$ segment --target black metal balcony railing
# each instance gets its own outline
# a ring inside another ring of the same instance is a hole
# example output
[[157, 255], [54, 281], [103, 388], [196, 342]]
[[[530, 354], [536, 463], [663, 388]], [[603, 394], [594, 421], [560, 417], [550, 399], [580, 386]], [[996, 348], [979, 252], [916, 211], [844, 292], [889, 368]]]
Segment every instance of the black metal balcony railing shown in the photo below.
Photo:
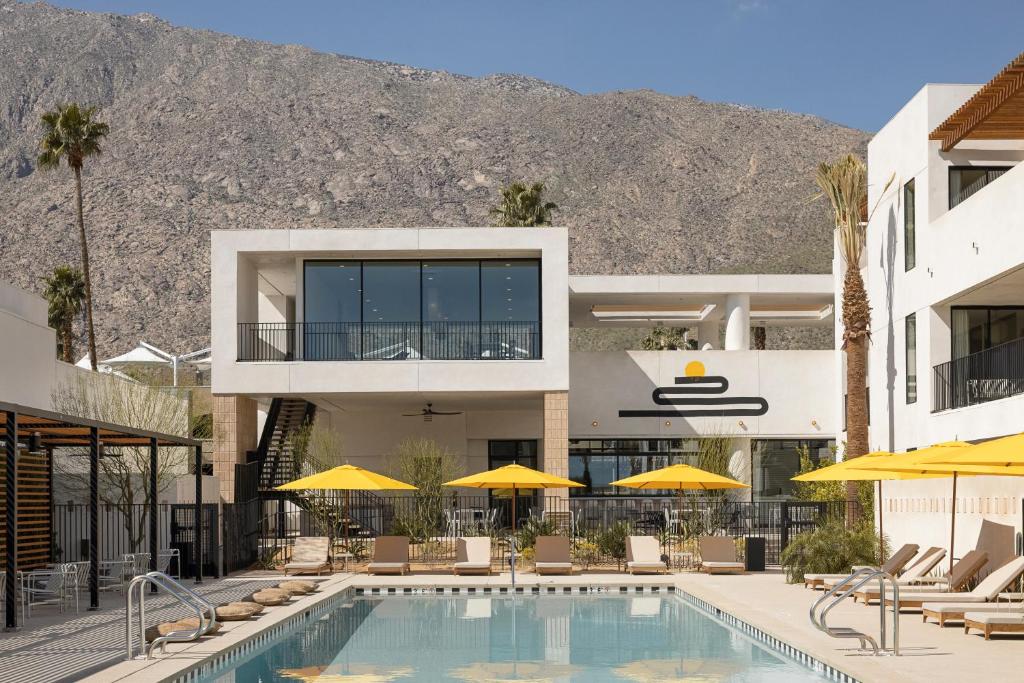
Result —
[[476, 322], [441, 322], [266, 323], [238, 323], [238, 361], [275, 361], [464, 360], [531, 360], [541, 358], [541, 325], [534, 321]]
[[933, 412], [948, 410], [1005, 398], [1024, 393], [1024, 337], [938, 365], [933, 367]]

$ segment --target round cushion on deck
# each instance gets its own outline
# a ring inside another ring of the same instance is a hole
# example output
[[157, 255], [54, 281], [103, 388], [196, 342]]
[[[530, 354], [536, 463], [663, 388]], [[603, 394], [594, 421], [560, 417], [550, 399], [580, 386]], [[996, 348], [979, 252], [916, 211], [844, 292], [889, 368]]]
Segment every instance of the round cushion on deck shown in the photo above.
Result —
[[[199, 620], [193, 617], [194, 618], [187, 618], [179, 620], [175, 622], [180, 628], [180, 630], [185, 630], [194, 629], [198, 626]], [[211, 635], [216, 633], [222, 628], [219, 622], [205, 635]]]
[[260, 614], [265, 610], [264, 606], [252, 601], [241, 601], [228, 603], [226, 604], [233, 607], [240, 607], [249, 610], [254, 616]]
[[216, 607], [215, 609], [218, 622], [223, 621], [240, 621], [250, 619], [254, 614], [249, 608], [241, 606], [224, 605]]
[[[162, 623], [155, 626], [146, 627], [145, 635], [146, 641], [151, 642], [160, 636], [164, 636], [177, 631], [187, 631], [194, 630], [198, 624], [197, 618], [189, 618], [178, 621]], [[218, 623], [207, 635], [215, 633], [221, 628]]]
[[264, 606], [275, 606], [284, 604], [290, 599], [290, 595], [284, 592], [270, 589], [254, 592], [250, 597], [252, 601]]
[[315, 591], [316, 585], [308, 581], [292, 580], [279, 583], [277, 587], [280, 589], [289, 591], [290, 593], [305, 594]]

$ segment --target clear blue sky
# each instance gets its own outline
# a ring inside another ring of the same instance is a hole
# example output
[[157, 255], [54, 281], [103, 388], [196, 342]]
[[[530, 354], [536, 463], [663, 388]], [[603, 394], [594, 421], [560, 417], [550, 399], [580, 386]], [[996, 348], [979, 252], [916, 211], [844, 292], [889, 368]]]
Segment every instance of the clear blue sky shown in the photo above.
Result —
[[1024, 0], [675, 0], [516, 0], [508, 3], [485, 0], [288, 0], [174, 0], [53, 0], [59, 6], [127, 14], [149, 12], [177, 24], [275, 42], [301, 44], [319, 50], [477, 76], [500, 72], [528, 74], [586, 93], [647, 87], [664, 93], [808, 113], [874, 132], [925, 82], [984, 82], [1024, 49]]

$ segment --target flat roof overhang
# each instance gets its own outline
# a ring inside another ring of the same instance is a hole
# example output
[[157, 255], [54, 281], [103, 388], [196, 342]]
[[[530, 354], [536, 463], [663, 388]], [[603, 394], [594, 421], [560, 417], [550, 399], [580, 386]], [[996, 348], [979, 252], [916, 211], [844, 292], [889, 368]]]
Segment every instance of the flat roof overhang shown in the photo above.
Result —
[[831, 274], [792, 275], [640, 275], [570, 276], [570, 325], [576, 327], [602, 327], [607, 326], [634, 327], [663, 323], [680, 325], [719, 321], [723, 317], [726, 300], [731, 293], [749, 295], [751, 322], [772, 326], [828, 326], [832, 324], [834, 300], [834, 282]]
[[964, 139], [985, 140], [1024, 140], [1024, 53], [1021, 53], [991, 80], [980, 88], [973, 96], [930, 133], [929, 139], [940, 141], [942, 152], [948, 152]]
[[203, 446], [201, 441], [187, 437], [166, 434], [133, 428], [10, 403], [0, 402], [0, 423], [6, 423], [9, 412], [17, 415], [17, 435], [19, 441], [27, 442], [38, 435], [41, 447], [88, 447], [90, 443], [90, 432], [95, 427], [101, 443], [112, 446], [132, 446], [147, 447], [153, 445], [160, 447], [192, 447]]

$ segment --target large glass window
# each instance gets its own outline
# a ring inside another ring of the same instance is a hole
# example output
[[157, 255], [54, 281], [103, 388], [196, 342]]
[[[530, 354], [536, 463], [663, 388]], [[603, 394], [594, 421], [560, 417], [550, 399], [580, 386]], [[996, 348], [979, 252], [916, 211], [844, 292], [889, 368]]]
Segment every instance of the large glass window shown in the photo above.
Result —
[[949, 168], [949, 209], [953, 208], [996, 179], [1012, 168], [1008, 166], [972, 166], [958, 167], [954, 166]]
[[801, 466], [800, 459], [802, 453], [806, 453], [813, 464], [817, 465], [834, 461], [834, 441], [824, 440], [770, 439], [756, 439], [751, 442], [752, 458], [752, 496], [754, 501], [767, 500], [784, 500], [792, 497], [795, 483], [790, 480], [799, 473]]
[[615, 496], [656, 496], [677, 495], [677, 492], [665, 490], [633, 490], [610, 486], [612, 481], [678, 463], [698, 465], [699, 439], [599, 439], [595, 440], [569, 440], [569, 478], [583, 484], [583, 488], [570, 489], [570, 496], [594, 497]]
[[305, 262], [304, 324], [298, 327], [306, 360], [490, 359], [533, 359], [541, 357], [540, 290], [540, 262], [526, 259], [495, 260], [377, 261], [309, 261]]
[[911, 314], [905, 318], [905, 365], [906, 379], [905, 396], [907, 405], [917, 401], [917, 370], [916, 347], [916, 314]]
[[915, 181], [912, 179], [904, 185], [903, 194], [904, 232], [905, 256], [905, 270], [909, 271], [915, 267], [916, 263], [915, 204]]
[[1024, 337], [1024, 307], [952, 307], [951, 313], [952, 355], [954, 360]]

